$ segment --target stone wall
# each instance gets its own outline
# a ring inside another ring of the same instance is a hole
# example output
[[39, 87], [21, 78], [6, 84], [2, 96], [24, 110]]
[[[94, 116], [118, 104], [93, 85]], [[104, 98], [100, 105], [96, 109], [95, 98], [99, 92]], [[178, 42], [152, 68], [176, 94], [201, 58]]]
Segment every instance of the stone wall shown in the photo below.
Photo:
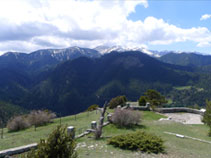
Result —
[[204, 112], [196, 109], [194, 109], [183, 107], [177, 107], [173, 108], [156, 108], [155, 110], [156, 112], [165, 113], [176, 113], [181, 112], [192, 113], [197, 114], [204, 115]]

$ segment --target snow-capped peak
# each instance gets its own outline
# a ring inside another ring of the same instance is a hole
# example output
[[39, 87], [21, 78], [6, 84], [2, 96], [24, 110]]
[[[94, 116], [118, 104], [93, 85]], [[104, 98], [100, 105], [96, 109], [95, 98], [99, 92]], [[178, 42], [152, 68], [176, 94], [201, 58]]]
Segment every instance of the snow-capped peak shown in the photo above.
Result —
[[151, 56], [156, 57], [161, 57], [157, 54], [155, 54], [152, 52], [143, 47], [125, 47], [117, 45], [118, 46], [109, 46], [111, 47], [107, 46], [105, 46], [101, 45], [103, 46], [99, 46], [95, 48], [93, 48], [102, 54], [111, 53], [109, 52], [116, 51], [120, 52], [131, 51], [139, 51]]

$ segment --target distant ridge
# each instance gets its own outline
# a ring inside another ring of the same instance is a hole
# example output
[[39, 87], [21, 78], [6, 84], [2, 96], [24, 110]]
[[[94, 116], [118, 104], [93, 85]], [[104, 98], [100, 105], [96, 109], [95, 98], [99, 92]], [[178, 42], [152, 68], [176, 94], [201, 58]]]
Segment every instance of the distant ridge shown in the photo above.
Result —
[[209, 55], [204, 55], [193, 53], [169, 53], [159, 58], [161, 61], [171, 64], [186, 66], [202, 66], [211, 65], [211, 56]]

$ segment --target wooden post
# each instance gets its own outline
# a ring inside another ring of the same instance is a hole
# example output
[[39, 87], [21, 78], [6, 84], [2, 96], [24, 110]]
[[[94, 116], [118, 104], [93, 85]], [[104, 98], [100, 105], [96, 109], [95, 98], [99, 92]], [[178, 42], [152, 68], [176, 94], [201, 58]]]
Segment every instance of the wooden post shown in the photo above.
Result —
[[3, 139], [3, 127], [2, 125], [1, 135], [1, 139]]
[[60, 127], [61, 125], [61, 112], [60, 114]]
[[4, 127], [3, 122], [4, 121], [0, 120], [1, 132], [1, 139], [3, 139], [3, 129]]

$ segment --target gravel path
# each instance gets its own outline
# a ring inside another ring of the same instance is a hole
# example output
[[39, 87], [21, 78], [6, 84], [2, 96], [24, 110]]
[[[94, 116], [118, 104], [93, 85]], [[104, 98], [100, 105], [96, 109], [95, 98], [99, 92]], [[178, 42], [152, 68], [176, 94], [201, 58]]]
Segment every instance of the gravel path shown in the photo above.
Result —
[[169, 118], [165, 119], [161, 119], [161, 121], [164, 120], [168, 120], [178, 122], [185, 124], [202, 124], [204, 123], [200, 120], [202, 120], [202, 116], [198, 114], [186, 113], [166, 113], [163, 115], [165, 115]]

